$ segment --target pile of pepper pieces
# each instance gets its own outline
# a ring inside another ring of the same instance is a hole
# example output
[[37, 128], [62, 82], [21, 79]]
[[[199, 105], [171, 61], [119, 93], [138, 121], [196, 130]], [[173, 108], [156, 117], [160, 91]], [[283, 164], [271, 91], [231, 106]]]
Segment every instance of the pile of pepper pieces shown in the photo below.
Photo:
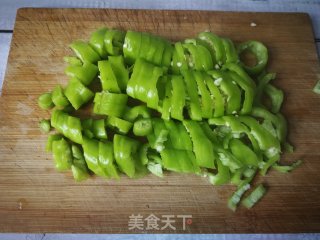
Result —
[[[230, 39], [221, 37], [209, 32], [202, 32], [195, 38], [174, 43], [153, 34], [131, 31], [125, 32], [113, 29], [101, 28], [92, 34], [89, 42], [78, 40], [69, 45], [76, 55], [64, 57], [67, 66], [64, 72], [70, 79], [65, 87], [58, 85], [50, 92], [42, 94], [37, 101], [42, 109], [53, 109], [50, 120], [42, 120], [39, 127], [47, 133], [54, 129], [56, 133], [49, 135], [46, 150], [52, 152], [56, 168], [60, 171], [71, 170], [76, 181], [81, 181], [93, 174], [106, 178], [118, 179], [122, 173], [131, 178], [142, 177], [149, 173], [163, 178], [163, 170], [195, 174], [207, 178], [211, 184], [216, 185], [231, 183], [237, 186], [237, 190], [228, 200], [228, 207], [234, 211], [241, 200], [244, 206], [250, 208], [267, 192], [263, 185], [259, 185], [244, 198], [256, 173], [265, 175], [270, 168], [283, 172], [290, 172], [302, 162], [298, 161], [289, 166], [283, 166], [279, 163], [282, 150], [293, 152], [293, 147], [286, 141], [287, 131], [287, 123], [280, 111], [284, 95], [282, 91], [269, 83], [275, 78], [275, 73], [267, 73], [268, 50], [262, 43], [255, 41], [243, 42], [236, 47]], [[75, 112], [82, 107], [93, 103], [91, 118], [82, 119], [74, 116]], [[246, 64], [241, 57], [248, 52], [254, 55], [256, 62], [253, 66]]]

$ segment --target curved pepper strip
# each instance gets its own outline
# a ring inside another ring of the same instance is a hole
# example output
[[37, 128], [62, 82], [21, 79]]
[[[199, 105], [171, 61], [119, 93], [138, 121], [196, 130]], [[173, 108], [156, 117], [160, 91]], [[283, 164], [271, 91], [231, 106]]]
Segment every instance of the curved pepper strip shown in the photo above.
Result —
[[266, 73], [268, 74], [263, 74], [263, 75], [258, 77], [258, 84], [256, 89], [255, 100], [255, 105], [261, 105], [262, 94], [263, 94], [265, 88], [268, 83], [276, 78], [276, 73]]
[[183, 70], [187, 70], [188, 68], [188, 64], [185, 57], [184, 50], [183, 46], [181, 42], [178, 42], [174, 44], [174, 48], [173, 52], [172, 61], [171, 67], [174, 74], [178, 74]]
[[249, 66], [242, 62], [242, 64], [246, 71], [251, 75], [256, 75], [262, 72], [265, 68], [267, 64], [268, 60], [268, 51], [264, 44], [260, 42], [256, 41], [246, 41], [248, 42], [241, 43], [238, 47], [238, 55], [240, 56], [244, 51], [248, 51], [254, 54], [258, 63], [254, 66]]
[[257, 167], [259, 163], [259, 160], [256, 154], [245, 144], [241, 141], [241, 140], [233, 138], [235, 139], [231, 139], [230, 144], [230, 148], [233, 155], [244, 164], [248, 166], [255, 166]]
[[182, 73], [184, 80], [188, 96], [189, 96], [190, 100], [189, 99], [189, 104], [187, 104], [187, 106], [190, 118], [193, 120], [197, 120], [198, 121], [202, 120], [202, 116], [200, 104], [198, 95], [197, 91], [195, 91], [197, 88], [197, 84], [195, 79], [194, 79], [192, 71], [188, 70], [186, 71], [182, 71]]
[[286, 121], [282, 115], [280, 114], [275, 115], [268, 111], [268, 110], [261, 107], [254, 107], [252, 110], [252, 116], [265, 119], [271, 121], [271, 122], [274, 126], [276, 130], [276, 135], [280, 142], [283, 143], [285, 142], [287, 133], [287, 125]]
[[225, 107], [224, 99], [219, 89], [214, 83], [214, 81], [212, 81], [212, 77], [211, 77], [207, 74], [205, 74], [204, 77], [205, 82], [210, 92], [212, 100], [213, 100], [214, 107], [214, 111], [213, 116], [215, 117], [219, 117], [224, 115]]
[[198, 122], [189, 120], [184, 120], [183, 124], [187, 130], [191, 138], [193, 145], [193, 151], [195, 154], [197, 162], [199, 167], [203, 167], [215, 169], [215, 156], [213, 146], [211, 142], [206, 136], [203, 131]]
[[87, 43], [81, 40], [76, 40], [78, 41], [74, 41], [70, 46], [70, 47], [74, 52], [79, 59], [84, 63], [86, 62], [95, 63], [99, 61], [100, 59], [100, 57], [96, 51], [92, 49], [92, 47]]
[[214, 34], [210, 32], [202, 32], [198, 35], [199, 39], [200, 39], [207, 42], [211, 48], [211, 52], [212, 50], [215, 54], [215, 61], [217, 65], [216, 64], [215, 68], [219, 68], [219, 65], [222, 65], [225, 61], [225, 49], [222, 41], [221, 38]]
[[105, 34], [104, 41], [105, 49], [108, 55], [118, 55], [122, 52], [123, 48], [124, 39], [125, 37], [125, 33], [121, 31], [112, 29], [108, 29]]
[[65, 74], [70, 77], [72, 78], [76, 78], [82, 82], [85, 86], [87, 86], [94, 80], [98, 73], [98, 71], [99, 71], [97, 66], [91, 63], [87, 62], [86, 61], [83, 65], [79, 66], [74, 66], [70, 65], [65, 68]]
[[128, 96], [125, 94], [109, 93], [111, 92], [102, 91], [104, 92], [96, 93], [94, 100], [94, 106], [93, 111], [95, 114], [108, 115], [108, 116], [121, 117], [126, 107]]
[[94, 93], [77, 79], [75, 78], [73, 78], [69, 80], [68, 84], [65, 89], [64, 92], [65, 95], [71, 104], [76, 110], [80, 108], [81, 106], [89, 101], [93, 98], [94, 94]]
[[[194, 71], [193, 74], [197, 84], [198, 88], [199, 95], [201, 96], [201, 103], [202, 117], [205, 118], [211, 118], [213, 114], [213, 109], [214, 105], [212, 103], [212, 99], [205, 83], [204, 79], [204, 75], [205, 73], [197, 71]], [[176, 103], [172, 105], [174, 105], [177, 103], [174, 101], [172, 102]]]
[[81, 145], [83, 140], [81, 131], [82, 130], [81, 123], [80, 119], [69, 115], [60, 110], [54, 110], [51, 117], [51, 125], [66, 137], [75, 142]]
[[238, 64], [232, 63], [225, 63], [222, 69], [224, 70], [228, 70], [236, 73], [237, 74], [245, 81], [254, 89], [256, 89], [256, 85], [253, 79], [244, 71], [242, 67], [241, 68]]
[[241, 106], [241, 92], [239, 88], [235, 85], [227, 74], [220, 71], [213, 70], [208, 72], [209, 75], [214, 79], [214, 83], [215, 85], [220, 87], [220, 88], [223, 92], [226, 97], [225, 101], [226, 109], [226, 114], [234, 114], [238, 112]]
[[109, 116], [106, 120], [106, 125], [111, 128], [116, 130], [118, 132], [123, 134], [127, 134], [130, 130], [131, 129], [133, 124], [130, 122], [113, 116]]
[[[245, 175], [246, 178], [244, 180], [240, 180], [239, 184], [236, 185], [238, 185], [237, 189], [228, 200], [228, 207], [233, 211], [235, 211], [242, 197], [246, 191], [250, 189], [250, 183], [256, 174], [256, 172], [257, 172], [255, 168], [249, 169], [251, 168], [248, 168], [243, 171], [241, 170], [242, 171], [242, 175]], [[249, 174], [246, 174], [246, 172], [249, 172]]]
[[141, 105], [137, 106], [130, 108], [127, 109], [124, 114], [123, 117], [126, 121], [134, 122], [136, 119], [143, 118], [149, 118], [151, 117], [151, 113], [149, 108], [148, 108], [144, 105]]
[[233, 43], [230, 39], [226, 38], [221, 38], [223, 45], [224, 46], [226, 55], [225, 54], [226, 62], [227, 63], [238, 63], [239, 61], [238, 55], [235, 47]]
[[101, 28], [94, 32], [93, 32], [91, 36], [89, 41], [89, 45], [99, 54], [102, 59], [106, 59], [108, 55], [108, 54], [105, 48], [105, 44], [104, 41], [106, 33], [108, 30], [105, 28]]
[[210, 52], [206, 48], [201, 45], [197, 45], [190, 43], [185, 43], [184, 42], [183, 47], [185, 51], [185, 56], [187, 57], [187, 61], [189, 68], [197, 70], [202, 70], [206, 71], [211, 69], [213, 68], [213, 64]]
[[[256, 154], [260, 152], [260, 147], [256, 139], [251, 132], [250, 132], [248, 127], [242, 123], [240, 121], [238, 117], [230, 116], [222, 116], [224, 117], [217, 118], [213, 118], [208, 120], [208, 123], [211, 125], [225, 126], [230, 127], [233, 133], [239, 135], [243, 133], [247, 135], [253, 147], [254, 151]], [[259, 156], [258, 156], [260, 160], [261, 162], [261, 157]]]
[[52, 143], [52, 151], [56, 169], [60, 171], [62, 171], [67, 170], [71, 168], [72, 160], [72, 156], [70, 144], [63, 138], [59, 139], [61, 140], [54, 140]]
[[174, 75], [173, 74], [169, 80], [171, 83], [172, 87], [171, 106], [170, 113], [172, 118], [182, 121], [184, 119], [183, 112], [184, 106], [185, 108], [186, 92], [184, 82], [182, 76]]
[[154, 109], [158, 109], [159, 99], [157, 87], [157, 83], [159, 79], [164, 73], [163, 69], [145, 61], [139, 57], [135, 63], [131, 77], [127, 85], [127, 93], [128, 95], [141, 101], [147, 103], [147, 106]]
[[258, 121], [251, 117], [247, 116], [239, 116], [239, 120], [250, 128], [250, 131], [257, 141], [261, 150], [263, 150], [266, 157], [270, 158], [280, 153], [280, 142], [271, 134], [258, 123]]
[[240, 113], [246, 115], [244, 114], [248, 114], [251, 112], [255, 94], [255, 89], [250, 86], [247, 81], [246, 81], [239, 76], [239, 75], [234, 72], [228, 72], [229, 75], [234, 82], [240, 86], [240, 88], [244, 90], [244, 98], [242, 107]]
[[164, 50], [163, 57], [162, 56], [162, 61], [161, 65], [165, 67], [166, 69], [166, 70], [170, 67], [171, 63], [171, 62], [173, 55], [174, 48], [171, 43], [167, 42], [165, 44], [166, 46]]
[[283, 102], [284, 96], [284, 94], [282, 90], [277, 88], [270, 84], [267, 84], [264, 90], [264, 91], [269, 97], [271, 101], [271, 110], [273, 113], [277, 113], [279, 112]]
[[165, 96], [162, 102], [162, 106], [160, 110], [160, 106], [158, 110], [159, 111], [161, 112], [161, 118], [167, 120], [171, 119], [170, 118], [170, 116], [171, 106], [175, 104], [172, 103], [172, 95], [173, 91], [172, 89], [172, 85], [171, 81], [167, 81], [165, 87]]

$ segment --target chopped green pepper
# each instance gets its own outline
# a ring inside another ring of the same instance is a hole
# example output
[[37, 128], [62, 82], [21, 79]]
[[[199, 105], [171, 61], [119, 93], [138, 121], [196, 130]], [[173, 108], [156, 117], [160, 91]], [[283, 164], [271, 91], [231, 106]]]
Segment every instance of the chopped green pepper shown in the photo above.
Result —
[[67, 170], [71, 168], [72, 161], [72, 157], [71, 150], [69, 143], [63, 138], [59, 139], [61, 140], [54, 140], [52, 143], [52, 147], [53, 157], [55, 162], [55, 166], [57, 170], [62, 171]]
[[52, 94], [50, 93], [45, 93], [41, 95], [40, 95], [38, 99], [38, 104], [42, 109], [46, 110], [54, 107], [54, 103], [52, 101]]
[[126, 94], [122, 94], [112, 93], [105, 91], [101, 92], [96, 93], [94, 100], [94, 105], [93, 112], [96, 114], [112, 116], [116, 117], [120, 117], [122, 116], [125, 109], [128, 97]]

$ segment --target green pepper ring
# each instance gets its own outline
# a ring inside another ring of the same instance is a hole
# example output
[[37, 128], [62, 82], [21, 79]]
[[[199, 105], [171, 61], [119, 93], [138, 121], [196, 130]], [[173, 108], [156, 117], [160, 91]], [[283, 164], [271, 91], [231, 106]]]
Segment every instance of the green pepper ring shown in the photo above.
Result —
[[[246, 41], [248, 42], [241, 43], [238, 47], [237, 49], [239, 58], [243, 66], [247, 72], [251, 75], [256, 75], [262, 72], [265, 67], [266, 67], [268, 60], [268, 51], [265, 45], [260, 42], [256, 41]], [[257, 64], [256, 65], [251, 67], [242, 62], [240, 56], [245, 50], [247, 50], [254, 54], [257, 60]]]

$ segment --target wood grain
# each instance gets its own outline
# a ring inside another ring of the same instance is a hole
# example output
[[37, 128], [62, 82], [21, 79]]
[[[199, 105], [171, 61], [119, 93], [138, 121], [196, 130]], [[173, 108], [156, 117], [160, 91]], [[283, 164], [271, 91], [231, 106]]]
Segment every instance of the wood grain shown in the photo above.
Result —
[[[320, 97], [311, 91], [319, 73], [319, 66], [309, 17], [305, 14], [209, 12], [205, 11], [165, 11], [93, 9], [20, 9], [17, 15], [2, 96], [0, 102], [0, 232], [77, 232], [128, 233], [128, 221], [131, 214], [147, 216], [152, 213], [159, 217], [163, 214], [171, 214], [175, 215], [192, 214], [193, 222], [184, 232], [181, 225], [175, 232], [195, 233], [312, 232], [320, 232], [320, 138]], [[67, 47], [69, 43], [78, 38], [87, 39], [92, 31], [102, 26], [151, 32], [175, 40], [195, 36], [199, 31], [210, 30], [233, 39], [238, 42], [250, 39], [256, 39], [264, 42], [270, 50], [270, 59], [269, 70], [279, 73], [275, 84], [283, 89], [286, 95], [283, 111], [289, 121], [290, 129], [289, 139], [296, 147], [296, 152], [291, 155], [283, 155], [283, 162], [289, 162], [295, 159], [304, 159], [303, 165], [291, 174], [286, 175], [271, 171], [267, 177], [258, 177], [255, 182], [265, 182], [270, 190], [265, 198], [253, 209], [249, 211], [242, 207], [235, 214], [226, 208], [226, 200], [235, 188], [231, 186], [213, 187], [204, 180], [196, 176], [171, 174], [162, 179], [151, 176], [137, 180], [130, 180], [124, 177], [119, 181], [107, 181], [97, 178], [78, 184], [74, 182], [70, 173], [59, 173], [54, 169], [51, 156], [45, 153], [44, 148], [46, 137], [38, 129], [38, 120], [49, 116], [48, 112], [39, 110], [36, 104], [37, 96], [41, 93], [50, 90], [58, 83], [65, 84], [67, 80], [63, 73], [64, 65], [61, 57], [71, 53]], [[257, 23], [257, 27], [250, 27], [251, 22]]]

